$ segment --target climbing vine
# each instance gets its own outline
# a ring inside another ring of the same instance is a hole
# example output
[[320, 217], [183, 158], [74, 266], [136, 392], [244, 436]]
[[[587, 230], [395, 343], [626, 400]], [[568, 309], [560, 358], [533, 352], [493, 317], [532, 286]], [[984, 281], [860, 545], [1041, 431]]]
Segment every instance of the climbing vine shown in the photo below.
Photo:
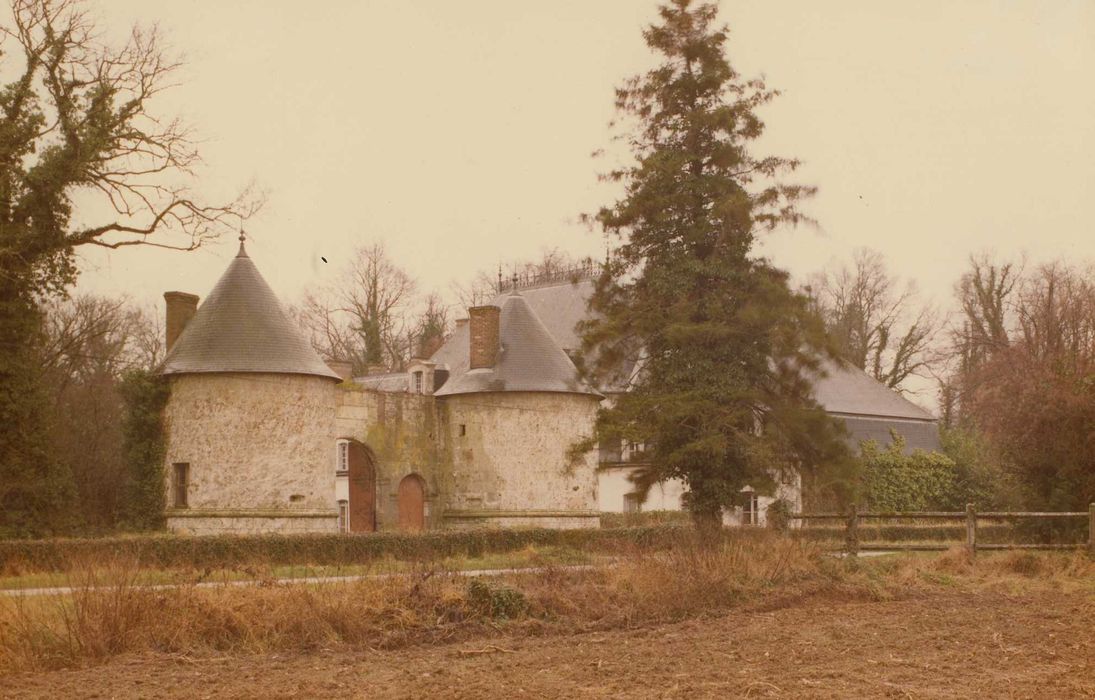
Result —
[[118, 520], [126, 528], [138, 530], [162, 529], [164, 525], [164, 481], [163, 464], [165, 453], [163, 414], [169, 394], [168, 383], [148, 370], [132, 370], [123, 376], [120, 389], [126, 409], [123, 430], [123, 447], [127, 470], [126, 490]]

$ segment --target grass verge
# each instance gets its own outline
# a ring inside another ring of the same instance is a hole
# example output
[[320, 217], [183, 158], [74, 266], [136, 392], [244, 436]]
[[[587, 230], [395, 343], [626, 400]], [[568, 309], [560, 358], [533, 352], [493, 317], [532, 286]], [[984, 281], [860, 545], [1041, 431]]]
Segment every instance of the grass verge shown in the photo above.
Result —
[[90, 663], [128, 652], [165, 652], [169, 653], [302, 651], [344, 644], [388, 648], [409, 644], [426, 644], [484, 635], [562, 633], [583, 630], [624, 628], [719, 613], [739, 607], [775, 607], [814, 597], [873, 600], [911, 595], [935, 589], [998, 587], [1019, 591], [1033, 584], [1078, 589], [1095, 595], [1095, 564], [1084, 555], [1022, 552], [980, 555], [974, 561], [958, 550], [935, 556], [898, 556], [866, 560], [840, 560], [826, 555], [816, 544], [772, 534], [725, 538], [715, 545], [697, 542], [688, 533], [680, 533], [671, 549], [655, 549], [634, 545], [620, 552], [615, 566], [577, 572], [556, 566], [497, 579], [470, 579], [458, 576], [436, 563], [418, 563], [403, 576], [319, 585], [274, 583], [252, 588], [201, 588], [192, 585], [153, 591], [138, 585], [139, 570], [133, 560], [116, 559], [113, 566], [96, 570], [69, 596], [0, 600], [0, 672], [49, 669]]

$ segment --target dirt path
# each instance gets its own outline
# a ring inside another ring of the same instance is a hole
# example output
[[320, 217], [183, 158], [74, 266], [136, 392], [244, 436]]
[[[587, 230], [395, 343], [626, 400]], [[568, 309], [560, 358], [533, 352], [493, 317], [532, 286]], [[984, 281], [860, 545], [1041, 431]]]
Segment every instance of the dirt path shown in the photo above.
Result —
[[121, 658], [102, 666], [80, 670], [0, 678], [0, 696], [39, 698], [185, 697], [238, 698], [341, 697], [396, 698], [714, 697], [1095, 698], [1095, 601], [1089, 596], [1048, 591], [1014, 596], [1001, 593], [949, 593], [902, 601], [839, 603], [811, 600], [777, 610], [740, 612], [714, 618], [627, 631], [532, 638], [499, 637], [447, 645], [391, 651], [325, 651], [307, 655], [174, 658], [150, 655]]

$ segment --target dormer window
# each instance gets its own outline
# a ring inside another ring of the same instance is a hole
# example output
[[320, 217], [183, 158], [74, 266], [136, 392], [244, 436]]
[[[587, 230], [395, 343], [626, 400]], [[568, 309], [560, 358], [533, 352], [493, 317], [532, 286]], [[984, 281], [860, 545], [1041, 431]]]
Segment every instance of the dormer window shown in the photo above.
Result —
[[435, 389], [435, 363], [418, 359], [413, 359], [407, 367], [407, 378], [406, 391], [420, 395], [432, 395]]
[[349, 469], [349, 440], [339, 440], [336, 444], [336, 475], [343, 475], [347, 474]]

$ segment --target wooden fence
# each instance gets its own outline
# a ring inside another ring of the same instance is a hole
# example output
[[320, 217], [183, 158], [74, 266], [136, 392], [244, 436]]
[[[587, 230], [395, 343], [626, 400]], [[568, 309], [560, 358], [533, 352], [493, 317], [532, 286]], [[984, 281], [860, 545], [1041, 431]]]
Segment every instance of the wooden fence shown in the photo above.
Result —
[[[1016, 549], [1075, 549], [1086, 548], [1095, 557], [1095, 503], [1091, 503], [1087, 512], [977, 512], [973, 505], [969, 504], [964, 512], [858, 512], [854, 505], [847, 514], [827, 513], [815, 514], [793, 513], [788, 516], [792, 521], [829, 520], [846, 521], [845, 543], [841, 550], [850, 556], [855, 556], [861, 551], [941, 551], [949, 549], [949, 544], [860, 543], [859, 525], [862, 520], [908, 519], [947, 520], [964, 520], [966, 525], [965, 547], [972, 553], [987, 550]], [[978, 519], [989, 520], [1041, 519], [1081, 518], [1088, 517], [1088, 534], [1086, 543], [1070, 544], [977, 544], [977, 523]]]

